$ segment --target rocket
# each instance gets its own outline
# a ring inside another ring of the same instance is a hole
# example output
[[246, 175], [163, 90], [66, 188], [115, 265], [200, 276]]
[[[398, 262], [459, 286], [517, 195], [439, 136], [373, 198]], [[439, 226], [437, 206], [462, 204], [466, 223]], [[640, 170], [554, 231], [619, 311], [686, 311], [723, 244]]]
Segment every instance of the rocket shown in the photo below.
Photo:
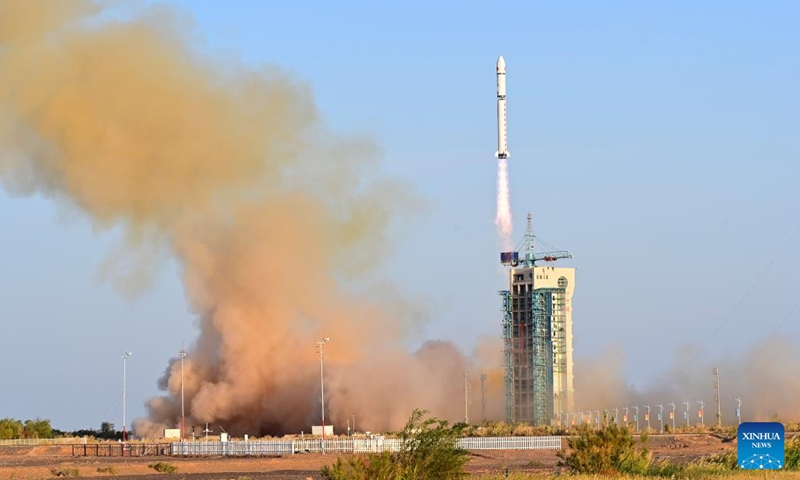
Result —
[[497, 93], [498, 147], [495, 156], [499, 159], [503, 159], [511, 157], [507, 147], [506, 101], [506, 75], [504, 58], [500, 56], [496, 64], [497, 76]]

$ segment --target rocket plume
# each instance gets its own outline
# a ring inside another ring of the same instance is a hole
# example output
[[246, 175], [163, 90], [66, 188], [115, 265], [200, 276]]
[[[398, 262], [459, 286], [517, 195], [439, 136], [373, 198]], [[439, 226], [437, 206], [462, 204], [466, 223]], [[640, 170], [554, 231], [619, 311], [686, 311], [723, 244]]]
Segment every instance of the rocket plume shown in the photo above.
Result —
[[511, 251], [512, 218], [510, 203], [508, 167], [506, 158], [502, 158], [498, 160], [498, 179], [497, 202], [497, 210], [495, 222], [504, 250]]
[[[111, 252], [110, 264], [120, 290], [137, 294], [162, 263], [158, 255], [171, 255], [179, 261], [188, 304], [198, 318], [199, 336], [186, 350], [184, 379], [187, 425], [215, 423], [234, 435], [298, 432], [320, 422], [319, 363], [314, 349], [317, 339], [331, 337], [325, 348], [326, 419], [339, 426], [356, 413], [360, 429], [380, 430], [401, 428], [415, 407], [455, 422], [461, 417], [462, 370], [481, 368], [447, 342], [430, 342], [411, 354], [403, 346], [420, 314], [390, 285], [364, 285], [367, 273], [386, 252], [389, 220], [415, 199], [401, 186], [375, 174], [375, 147], [369, 140], [342, 138], [328, 131], [320, 120], [308, 88], [273, 67], [252, 68], [234, 64], [217, 65], [191, 51], [185, 15], [162, 6], [150, 6], [122, 21], [117, 14], [97, 19], [107, 4], [89, 1], [5, 0], [0, 3], [0, 178], [7, 189], [18, 194], [46, 194], [86, 213], [100, 231], [118, 227], [124, 234], [124, 248]], [[149, 417], [134, 420], [136, 434], [147, 435], [180, 425], [180, 359], [172, 359], [159, 383], [165, 394], [147, 401]]]

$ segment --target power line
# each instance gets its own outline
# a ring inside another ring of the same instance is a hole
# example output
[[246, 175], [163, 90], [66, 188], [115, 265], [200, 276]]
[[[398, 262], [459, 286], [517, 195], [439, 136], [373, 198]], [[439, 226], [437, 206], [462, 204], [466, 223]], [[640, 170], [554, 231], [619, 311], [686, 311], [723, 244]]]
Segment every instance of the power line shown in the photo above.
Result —
[[726, 325], [736, 312], [751, 294], [765, 276], [771, 269], [777, 260], [782, 254], [800, 230], [800, 225], [798, 225], [771, 260], [763, 270], [745, 294], [734, 307], [732, 311], [725, 317], [723, 321], [701, 347], [688, 361], [681, 370], [681, 374], [685, 375], [687, 369], [708, 346]]

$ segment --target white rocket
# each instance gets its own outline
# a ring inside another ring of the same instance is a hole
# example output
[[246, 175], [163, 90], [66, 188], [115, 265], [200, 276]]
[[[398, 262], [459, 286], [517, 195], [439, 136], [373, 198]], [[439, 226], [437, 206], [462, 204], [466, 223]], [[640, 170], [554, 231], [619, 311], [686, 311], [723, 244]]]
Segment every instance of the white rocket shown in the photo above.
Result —
[[510, 157], [507, 146], [506, 102], [506, 80], [505, 63], [504, 59], [501, 55], [496, 63], [497, 75], [497, 104], [498, 126], [498, 148], [495, 156], [499, 159], [504, 159]]

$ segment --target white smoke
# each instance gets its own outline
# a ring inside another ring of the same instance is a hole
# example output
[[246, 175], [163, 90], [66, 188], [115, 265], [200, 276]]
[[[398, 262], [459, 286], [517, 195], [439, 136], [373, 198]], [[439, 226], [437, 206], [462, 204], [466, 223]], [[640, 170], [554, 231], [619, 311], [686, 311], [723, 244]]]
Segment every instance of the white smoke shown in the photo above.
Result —
[[512, 222], [512, 217], [510, 205], [509, 182], [507, 160], [503, 158], [498, 160], [498, 182], [497, 205], [497, 212], [495, 221], [501, 241], [503, 245], [504, 251], [511, 251], [511, 236], [513, 227]]

